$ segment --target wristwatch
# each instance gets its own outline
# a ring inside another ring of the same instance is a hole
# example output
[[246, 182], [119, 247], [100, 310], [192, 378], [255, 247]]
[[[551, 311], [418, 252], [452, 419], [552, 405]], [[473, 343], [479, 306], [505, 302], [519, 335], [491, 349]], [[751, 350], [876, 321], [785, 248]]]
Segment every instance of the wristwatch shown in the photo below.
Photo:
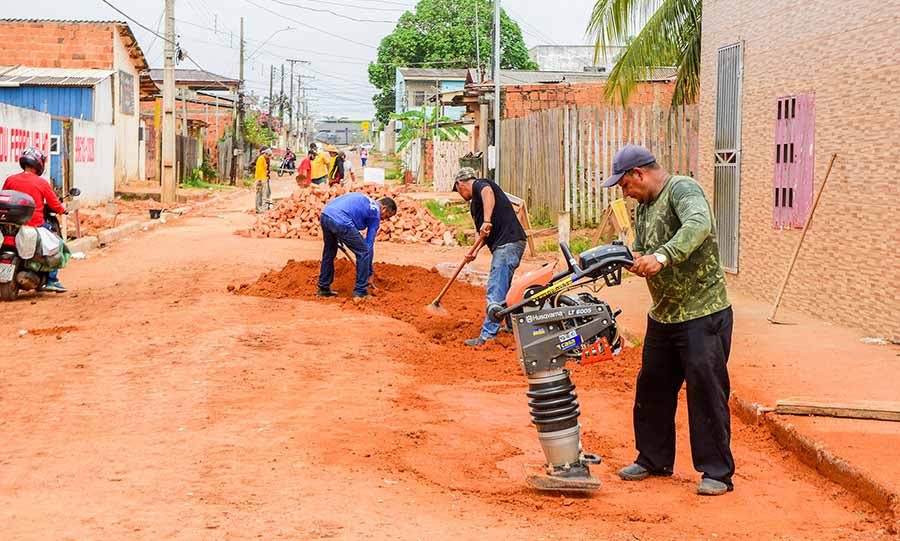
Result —
[[668, 262], [668, 259], [666, 255], [661, 253], [657, 252], [653, 254], [658, 262], [663, 266], [666, 266]]

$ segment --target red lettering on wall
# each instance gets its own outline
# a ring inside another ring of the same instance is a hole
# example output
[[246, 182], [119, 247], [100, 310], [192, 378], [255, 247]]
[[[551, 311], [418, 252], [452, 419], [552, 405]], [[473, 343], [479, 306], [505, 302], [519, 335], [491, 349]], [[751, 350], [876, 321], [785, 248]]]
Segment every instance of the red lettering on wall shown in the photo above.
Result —
[[95, 160], [94, 152], [95, 142], [95, 138], [91, 137], [76, 136], [74, 139], [75, 153], [75, 162], [94, 162]]

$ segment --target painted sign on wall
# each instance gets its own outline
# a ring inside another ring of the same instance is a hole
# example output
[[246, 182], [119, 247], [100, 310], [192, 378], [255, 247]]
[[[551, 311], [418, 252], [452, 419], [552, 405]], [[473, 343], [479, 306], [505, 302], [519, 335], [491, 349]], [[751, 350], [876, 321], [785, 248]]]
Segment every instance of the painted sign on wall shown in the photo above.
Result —
[[[29, 146], [35, 146], [50, 155], [50, 130], [51, 119], [50, 115], [5, 104], [0, 104], [0, 182], [10, 175], [16, 174], [22, 171], [18, 164], [18, 158], [22, 151]], [[43, 176], [48, 177], [50, 168], [48, 163]]]
[[74, 136], [74, 159], [76, 163], [83, 162], [95, 162], [95, 156], [94, 152], [96, 138], [91, 136]]

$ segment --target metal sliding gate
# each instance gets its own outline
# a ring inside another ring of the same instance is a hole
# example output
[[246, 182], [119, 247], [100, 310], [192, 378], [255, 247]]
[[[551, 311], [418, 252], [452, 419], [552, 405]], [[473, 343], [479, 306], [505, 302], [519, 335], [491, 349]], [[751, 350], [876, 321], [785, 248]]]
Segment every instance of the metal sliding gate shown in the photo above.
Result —
[[743, 44], [739, 42], [719, 49], [717, 63], [717, 84], [715, 130], [714, 199], [714, 205], [721, 262], [726, 271], [737, 273], [738, 261], [740, 205], [741, 123], [741, 91]]

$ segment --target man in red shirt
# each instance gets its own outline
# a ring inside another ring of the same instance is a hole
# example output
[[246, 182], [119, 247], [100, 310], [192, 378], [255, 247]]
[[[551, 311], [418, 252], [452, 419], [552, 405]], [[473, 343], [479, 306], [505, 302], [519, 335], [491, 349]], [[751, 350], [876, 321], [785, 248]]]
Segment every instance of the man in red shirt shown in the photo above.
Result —
[[[30, 195], [36, 204], [32, 218], [25, 225], [50, 229], [50, 224], [45, 222], [44, 215], [44, 208], [45, 202], [54, 211], [60, 214], [65, 213], [65, 209], [53, 191], [48, 181], [40, 176], [43, 172], [46, 162], [46, 157], [42, 151], [33, 147], [27, 147], [19, 157], [19, 163], [24, 172], [9, 177], [5, 180], [2, 190], [13, 190]], [[66, 288], [58, 281], [58, 271], [53, 271], [48, 274], [48, 280], [43, 289], [46, 291], [65, 292]]]

